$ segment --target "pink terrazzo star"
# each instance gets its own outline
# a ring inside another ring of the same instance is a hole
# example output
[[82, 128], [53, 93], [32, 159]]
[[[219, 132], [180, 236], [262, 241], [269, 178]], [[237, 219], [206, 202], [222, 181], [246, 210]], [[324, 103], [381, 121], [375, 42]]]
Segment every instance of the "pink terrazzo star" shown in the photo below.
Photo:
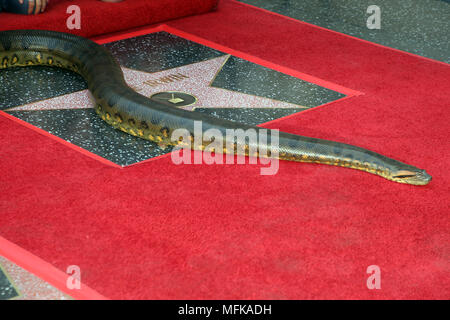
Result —
[[[212, 87], [211, 85], [217, 75], [220, 71], [230, 55], [226, 55], [220, 57], [201, 62], [153, 73], [143, 72], [122, 67], [126, 81], [134, 89], [141, 94], [149, 97], [158, 92], [175, 91], [187, 93], [197, 98], [197, 102], [193, 105], [185, 106], [181, 108], [191, 110], [198, 108], [290, 108], [307, 109], [307, 107], [267, 98], [242, 93], [225, 89]], [[88, 90], [84, 90], [76, 92], [8, 109], [8, 111], [31, 110], [81, 109], [93, 108], [93, 99]]]

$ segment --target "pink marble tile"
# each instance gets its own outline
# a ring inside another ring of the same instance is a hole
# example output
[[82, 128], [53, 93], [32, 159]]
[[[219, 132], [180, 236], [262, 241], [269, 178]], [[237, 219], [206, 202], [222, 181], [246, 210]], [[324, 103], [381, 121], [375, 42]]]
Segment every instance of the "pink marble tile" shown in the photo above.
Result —
[[72, 298], [31, 273], [13, 263], [0, 255], [0, 264], [7, 275], [12, 282], [13, 285], [19, 293], [18, 297], [14, 298], [14, 300], [68, 300]]

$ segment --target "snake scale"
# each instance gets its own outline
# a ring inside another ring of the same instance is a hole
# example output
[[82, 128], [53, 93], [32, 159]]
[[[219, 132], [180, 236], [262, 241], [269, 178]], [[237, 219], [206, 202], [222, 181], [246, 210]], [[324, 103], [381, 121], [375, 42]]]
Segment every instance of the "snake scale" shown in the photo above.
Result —
[[[193, 136], [187, 144], [183, 139], [172, 141], [171, 135], [175, 129], [186, 129], [193, 133], [195, 121], [201, 121], [203, 132], [213, 128], [220, 131], [225, 137], [227, 129], [242, 130], [254, 129], [258, 132], [265, 129], [207, 116], [203, 114], [182, 109], [152, 100], [136, 92], [126, 84], [121, 68], [109, 51], [105, 48], [88, 39], [66, 33], [38, 30], [14, 30], [0, 32], [0, 69], [36, 65], [54, 66], [71, 70], [80, 74], [87, 81], [88, 87], [95, 100], [95, 111], [102, 119], [115, 128], [141, 138], [168, 145], [188, 144], [189, 148], [203, 151], [212, 141], [203, 136], [197, 144]], [[343, 143], [279, 132], [278, 144], [274, 145], [258, 141], [257, 149], [266, 148], [268, 157], [284, 160], [325, 164], [357, 169], [378, 175], [396, 182], [417, 185], [426, 185], [432, 178], [423, 170], [360, 147]], [[233, 141], [234, 148], [224, 148], [213, 152], [257, 156], [258, 154], [249, 154], [250, 146], [246, 145], [240, 150]]]

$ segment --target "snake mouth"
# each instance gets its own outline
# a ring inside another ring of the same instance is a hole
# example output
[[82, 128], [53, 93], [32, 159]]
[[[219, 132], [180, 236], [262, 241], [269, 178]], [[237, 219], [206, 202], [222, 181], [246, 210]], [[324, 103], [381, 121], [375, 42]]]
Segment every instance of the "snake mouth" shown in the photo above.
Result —
[[393, 178], [400, 179], [415, 177], [417, 175], [413, 174], [407, 174], [403, 175], [397, 175], [393, 176]]
[[432, 179], [432, 177], [424, 170], [417, 169], [417, 171], [407, 170], [401, 170], [392, 175], [392, 179], [397, 182], [415, 185], [425, 185], [429, 183]]

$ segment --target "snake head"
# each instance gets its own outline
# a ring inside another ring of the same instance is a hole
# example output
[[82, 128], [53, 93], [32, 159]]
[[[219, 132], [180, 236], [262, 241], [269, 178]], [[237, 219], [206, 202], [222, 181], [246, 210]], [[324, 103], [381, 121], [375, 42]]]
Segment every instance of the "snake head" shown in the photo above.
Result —
[[416, 185], [425, 185], [429, 183], [432, 179], [432, 177], [424, 170], [416, 168], [409, 168], [407, 169], [400, 169], [395, 171], [391, 173], [391, 180], [395, 181], [396, 182], [409, 184]]

